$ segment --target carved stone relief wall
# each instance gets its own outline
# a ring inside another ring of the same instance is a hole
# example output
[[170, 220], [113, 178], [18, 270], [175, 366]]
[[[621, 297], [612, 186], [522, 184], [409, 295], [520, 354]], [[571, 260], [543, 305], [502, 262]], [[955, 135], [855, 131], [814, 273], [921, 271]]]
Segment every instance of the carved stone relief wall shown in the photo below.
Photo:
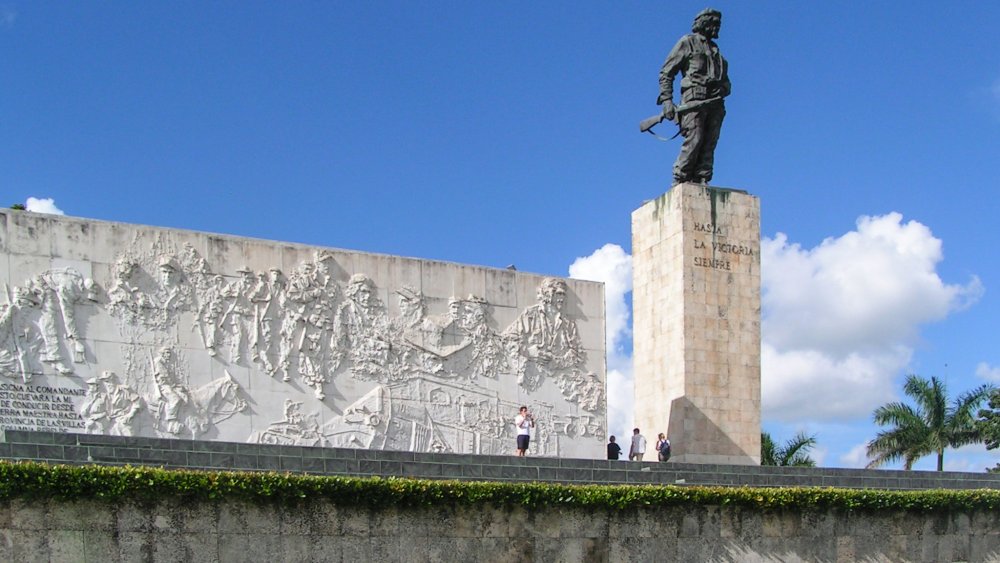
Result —
[[599, 284], [500, 270], [154, 228], [5, 211], [0, 213], [0, 427], [301, 445], [490, 454], [510, 453], [514, 446], [513, 418], [521, 404], [528, 405], [538, 419], [531, 455], [598, 457], [603, 450], [606, 416], [603, 287]]

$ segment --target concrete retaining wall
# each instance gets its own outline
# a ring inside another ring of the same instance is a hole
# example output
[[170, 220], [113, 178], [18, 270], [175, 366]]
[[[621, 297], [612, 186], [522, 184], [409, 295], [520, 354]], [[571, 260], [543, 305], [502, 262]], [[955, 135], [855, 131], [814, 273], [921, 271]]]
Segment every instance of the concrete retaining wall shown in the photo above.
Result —
[[1000, 524], [996, 513], [921, 515], [897, 513], [874, 516], [838, 513], [758, 512], [729, 507], [679, 507], [601, 512], [553, 509], [535, 511], [489, 507], [373, 510], [334, 506], [325, 502], [312, 502], [295, 509], [264, 507], [232, 502], [185, 504], [166, 502], [155, 505], [44, 502], [31, 504], [18, 501], [0, 505], [0, 561], [339, 561], [750, 561], [1000, 561]]
[[[491, 506], [375, 509], [333, 505], [325, 501], [307, 502], [296, 508], [266, 507], [231, 501], [188, 503], [166, 501], [151, 505], [16, 500], [0, 503], [0, 561], [600, 561], [1000, 561], [1000, 515], [992, 512], [919, 514], [892, 512], [874, 515], [840, 512], [759, 511], [732, 507], [693, 506], [601, 511], [553, 508], [535, 511]], [[1000, 475], [964, 473], [646, 463], [583, 459], [524, 458], [362, 450], [8, 431], [0, 442], [0, 459], [79, 463], [160, 465], [173, 468], [275, 470], [335, 475], [424, 477], [506, 481], [544, 481], [569, 483], [702, 484], [770, 486], [828, 486], [877, 489], [1000, 488]]]

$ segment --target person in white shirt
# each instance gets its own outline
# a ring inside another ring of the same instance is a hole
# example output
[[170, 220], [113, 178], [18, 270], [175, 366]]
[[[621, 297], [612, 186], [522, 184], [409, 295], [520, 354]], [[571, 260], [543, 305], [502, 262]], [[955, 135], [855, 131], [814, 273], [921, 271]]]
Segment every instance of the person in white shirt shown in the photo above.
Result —
[[530, 438], [530, 429], [536, 425], [533, 417], [526, 406], [520, 406], [519, 413], [515, 418], [515, 424], [517, 431], [517, 456], [524, 457], [529, 446]]
[[633, 431], [632, 441], [629, 453], [629, 459], [632, 461], [642, 461], [645, 452], [646, 440], [640, 433], [640, 429], [636, 427]]

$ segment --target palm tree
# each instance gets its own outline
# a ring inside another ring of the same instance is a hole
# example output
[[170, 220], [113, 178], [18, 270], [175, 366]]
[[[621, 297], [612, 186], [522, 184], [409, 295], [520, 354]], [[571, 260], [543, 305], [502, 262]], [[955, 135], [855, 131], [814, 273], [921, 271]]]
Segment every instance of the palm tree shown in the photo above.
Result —
[[817, 444], [815, 436], [808, 436], [803, 432], [799, 432], [782, 447], [778, 446], [769, 433], [761, 432], [761, 466], [803, 466], [814, 467], [816, 462], [808, 456], [808, 451]]
[[933, 453], [937, 453], [937, 471], [943, 471], [944, 449], [951, 447], [957, 447], [982, 441], [976, 429], [974, 416], [978, 407], [993, 389], [991, 385], [985, 384], [959, 396], [949, 406], [946, 385], [933, 376], [928, 380], [912, 374], [907, 377], [903, 387], [904, 394], [915, 401], [915, 407], [898, 401], [877, 408], [873, 413], [874, 422], [881, 426], [892, 426], [887, 430], [881, 431], [867, 444], [867, 454], [870, 460], [867, 468], [874, 468], [902, 459], [905, 470], [910, 470], [916, 460]]
[[985, 443], [987, 450], [995, 449], [1000, 447], [1000, 391], [995, 391], [990, 394], [988, 399], [987, 408], [979, 410], [978, 415], [977, 426], [981, 439]]

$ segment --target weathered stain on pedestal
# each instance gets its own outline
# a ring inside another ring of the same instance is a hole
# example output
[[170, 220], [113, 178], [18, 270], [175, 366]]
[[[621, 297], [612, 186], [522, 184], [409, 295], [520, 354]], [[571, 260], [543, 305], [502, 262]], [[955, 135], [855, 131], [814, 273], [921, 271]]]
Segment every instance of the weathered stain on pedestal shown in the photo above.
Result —
[[674, 460], [699, 463], [759, 464], [760, 438], [760, 199], [740, 191], [682, 183], [632, 213], [635, 399], [636, 423], [648, 437], [665, 431], [671, 440]]

